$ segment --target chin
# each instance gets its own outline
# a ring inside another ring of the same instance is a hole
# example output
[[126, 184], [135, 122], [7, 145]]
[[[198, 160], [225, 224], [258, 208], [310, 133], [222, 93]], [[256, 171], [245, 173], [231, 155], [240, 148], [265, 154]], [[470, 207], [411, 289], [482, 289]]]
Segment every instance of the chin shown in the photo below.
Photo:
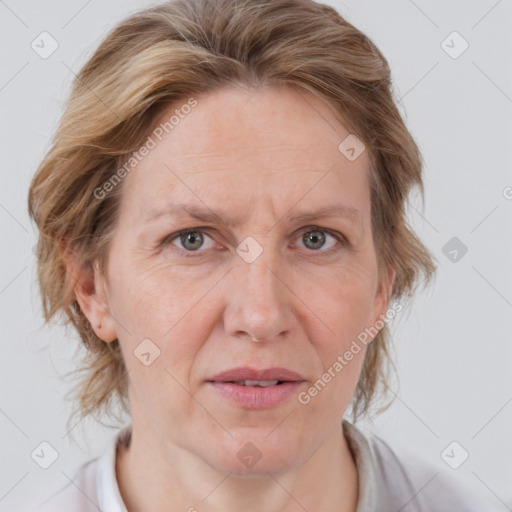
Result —
[[307, 454], [303, 452], [303, 445], [298, 440], [293, 444], [287, 435], [276, 436], [271, 441], [268, 437], [268, 431], [259, 435], [247, 435], [247, 433], [229, 438], [225, 445], [218, 444], [214, 453], [207, 458], [210, 465], [223, 472], [242, 477], [257, 476], [268, 477], [268, 472], [275, 476], [288, 472], [295, 468], [307, 459]]

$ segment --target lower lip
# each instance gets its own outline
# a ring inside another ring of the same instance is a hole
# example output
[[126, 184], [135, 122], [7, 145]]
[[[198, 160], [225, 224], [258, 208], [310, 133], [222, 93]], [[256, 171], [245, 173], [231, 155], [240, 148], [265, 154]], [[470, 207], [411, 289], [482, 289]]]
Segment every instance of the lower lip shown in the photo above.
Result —
[[236, 405], [250, 409], [261, 409], [273, 407], [283, 402], [296, 393], [298, 388], [304, 381], [284, 382], [282, 384], [265, 387], [256, 386], [252, 387], [231, 383], [210, 381], [209, 384]]

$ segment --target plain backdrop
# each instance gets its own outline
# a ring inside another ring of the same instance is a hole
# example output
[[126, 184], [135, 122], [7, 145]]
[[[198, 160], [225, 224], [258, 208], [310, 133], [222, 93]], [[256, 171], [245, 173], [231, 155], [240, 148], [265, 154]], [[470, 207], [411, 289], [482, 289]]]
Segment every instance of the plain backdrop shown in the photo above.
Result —
[[[373, 421], [359, 425], [398, 447], [407, 448], [440, 468], [448, 468], [441, 453], [453, 441], [470, 455], [458, 469], [448, 469], [472, 486], [497, 499], [505, 510], [512, 510], [512, 440], [511, 317], [512, 309], [512, 46], [511, 42], [512, 6], [510, 1], [351, 0], [330, 3], [377, 44], [392, 66], [396, 99], [425, 160], [425, 207], [414, 197], [408, 210], [411, 223], [438, 260], [438, 275], [432, 287], [419, 293], [408, 313], [401, 314], [392, 325], [399, 381], [392, 387], [397, 396], [393, 406]], [[142, 0], [74, 0], [66, 2], [1, 0], [0, 5], [1, 71], [0, 77], [1, 149], [0, 225], [2, 244], [0, 271], [1, 348], [0, 427], [0, 512], [24, 510], [41, 494], [63, 486], [82, 463], [101, 454], [117, 429], [86, 421], [68, 433], [65, 423], [71, 407], [63, 399], [70, 384], [59, 376], [73, 368], [77, 336], [59, 327], [42, 327], [42, 315], [35, 278], [35, 230], [27, 215], [27, 188], [39, 162], [48, 149], [74, 75], [113, 25], [130, 13], [151, 4]], [[59, 43], [56, 51], [44, 60], [30, 45], [45, 30]], [[45, 471], [30, 456], [45, 441], [57, 451], [58, 459]], [[454, 262], [450, 239], [458, 252]]]

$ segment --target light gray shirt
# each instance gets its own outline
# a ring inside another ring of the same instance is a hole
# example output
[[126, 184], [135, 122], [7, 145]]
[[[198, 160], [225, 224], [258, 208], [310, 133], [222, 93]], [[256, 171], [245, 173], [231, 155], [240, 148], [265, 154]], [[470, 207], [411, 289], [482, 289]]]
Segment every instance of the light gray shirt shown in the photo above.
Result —
[[[503, 508], [486, 496], [476, 494], [475, 490], [463, 485], [461, 480], [446, 471], [414, 457], [401, 457], [384, 441], [376, 435], [367, 435], [347, 421], [343, 419], [343, 429], [357, 467], [359, 486], [357, 512], [500, 512]], [[88, 462], [79, 468], [72, 481], [54, 495], [44, 501], [36, 508], [34, 512], [127, 512], [118, 487], [115, 471], [117, 448], [120, 443], [129, 443], [131, 424], [121, 430], [101, 456]]]

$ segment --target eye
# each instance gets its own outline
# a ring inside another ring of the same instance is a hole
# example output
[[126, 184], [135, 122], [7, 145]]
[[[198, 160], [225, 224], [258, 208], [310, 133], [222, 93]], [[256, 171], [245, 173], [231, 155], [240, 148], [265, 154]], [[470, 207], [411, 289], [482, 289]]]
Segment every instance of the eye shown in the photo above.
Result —
[[[184, 250], [188, 252], [197, 252], [204, 245], [205, 237], [212, 242], [212, 240], [204, 231], [198, 230], [185, 230], [170, 236], [165, 239], [163, 243], [165, 244], [169, 243], [173, 243], [173, 245], [178, 245], [174, 243], [177, 242], [181, 244], [181, 248], [178, 244], [179, 248]], [[203, 248], [208, 249], [213, 247], [212, 243], [210, 245]]]
[[[194, 256], [194, 253], [200, 253], [205, 250], [214, 248], [214, 241], [203, 229], [195, 228], [193, 229], [187, 229], [168, 236], [162, 240], [161, 245], [163, 246], [171, 244], [186, 252], [186, 256]], [[303, 230], [300, 239], [306, 248], [321, 253], [329, 253], [336, 249], [337, 242], [342, 247], [349, 246], [349, 242], [342, 234], [323, 229], [313, 226]]]
[[[325, 249], [319, 252], [330, 252], [330, 249], [335, 248], [337, 242], [343, 246], [347, 245], [346, 239], [340, 234], [336, 234], [326, 230], [314, 227], [303, 232], [301, 239], [300, 239], [309, 250], [318, 251], [323, 248]], [[326, 248], [324, 247], [328, 238], [335, 241], [329, 244]]]

